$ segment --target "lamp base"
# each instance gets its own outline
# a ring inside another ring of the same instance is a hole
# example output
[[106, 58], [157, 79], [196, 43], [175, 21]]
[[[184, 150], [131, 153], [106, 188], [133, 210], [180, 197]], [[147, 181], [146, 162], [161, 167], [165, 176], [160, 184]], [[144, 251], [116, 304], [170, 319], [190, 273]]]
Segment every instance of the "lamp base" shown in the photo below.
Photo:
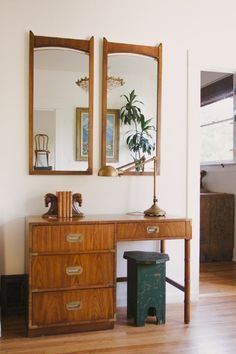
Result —
[[157, 216], [155, 217], [165, 216], [166, 212], [160, 209], [156, 203], [154, 201], [154, 204], [148, 209], [144, 211], [144, 215], [147, 216], [154, 216], [152, 217]]

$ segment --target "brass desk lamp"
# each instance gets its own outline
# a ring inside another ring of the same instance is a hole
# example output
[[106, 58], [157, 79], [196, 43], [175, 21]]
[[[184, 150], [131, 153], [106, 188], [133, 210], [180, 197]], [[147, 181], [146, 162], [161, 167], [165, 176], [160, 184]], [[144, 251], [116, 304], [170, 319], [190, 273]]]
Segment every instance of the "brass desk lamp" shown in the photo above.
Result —
[[[154, 174], [153, 172], [154, 180], [154, 186], [153, 191], [154, 189], [153, 198], [153, 202], [152, 206], [148, 209], [144, 211], [144, 215], [147, 216], [157, 216], [155, 217], [165, 216], [166, 212], [160, 209], [157, 204], [158, 201], [156, 195], [156, 160], [157, 158], [155, 156], [150, 159], [146, 160], [141, 159], [139, 162], [145, 164], [146, 164], [152, 161], [154, 162]], [[100, 168], [98, 172], [98, 176], [109, 177], [113, 177], [122, 176], [124, 172], [131, 170], [135, 165], [135, 162], [131, 162], [131, 163], [115, 168], [113, 166], [107, 165]]]

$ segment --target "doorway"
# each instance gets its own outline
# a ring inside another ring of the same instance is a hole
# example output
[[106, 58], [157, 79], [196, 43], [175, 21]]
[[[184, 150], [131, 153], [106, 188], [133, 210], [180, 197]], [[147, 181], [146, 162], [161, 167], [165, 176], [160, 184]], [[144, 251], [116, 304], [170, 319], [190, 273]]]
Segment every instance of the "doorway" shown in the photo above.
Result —
[[[223, 72], [201, 71], [201, 103], [200, 116], [201, 138], [201, 160], [200, 173], [201, 177], [200, 214], [200, 263], [207, 262], [232, 261], [233, 257], [234, 239], [234, 195], [227, 187], [227, 174], [229, 171], [227, 166], [235, 160], [234, 139], [235, 132], [234, 99], [234, 75], [231, 73]], [[217, 183], [222, 176], [222, 173], [225, 177], [225, 185]]]

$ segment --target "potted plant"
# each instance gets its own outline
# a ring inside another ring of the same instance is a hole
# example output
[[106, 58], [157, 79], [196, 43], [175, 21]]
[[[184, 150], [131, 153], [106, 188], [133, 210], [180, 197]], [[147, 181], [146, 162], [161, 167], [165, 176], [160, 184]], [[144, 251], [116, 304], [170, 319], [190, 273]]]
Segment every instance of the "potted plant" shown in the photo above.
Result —
[[138, 100], [137, 101], [137, 96], [134, 89], [127, 95], [123, 95], [120, 97], [125, 97], [126, 101], [125, 105], [121, 107], [120, 114], [120, 119], [123, 124], [131, 126], [133, 128], [127, 132], [126, 142], [133, 158], [136, 163], [136, 171], [141, 172], [144, 170], [144, 164], [141, 162], [145, 161], [145, 154], [151, 155], [151, 154], [155, 149], [155, 143], [151, 134], [151, 131], [155, 130], [155, 127], [151, 124], [152, 118], [146, 120], [140, 109], [139, 105], [144, 103]]

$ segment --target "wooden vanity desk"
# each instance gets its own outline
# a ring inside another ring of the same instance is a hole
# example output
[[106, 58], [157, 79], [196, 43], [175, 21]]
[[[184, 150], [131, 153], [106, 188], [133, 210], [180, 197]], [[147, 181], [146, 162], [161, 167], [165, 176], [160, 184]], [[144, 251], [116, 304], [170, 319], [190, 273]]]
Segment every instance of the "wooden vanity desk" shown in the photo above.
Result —
[[191, 220], [186, 218], [164, 217], [147, 217], [128, 214], [121, 215], [89, 215], [78, 218], [65, 219], [30, 217], [26, 218], [26, 249], [25, 270], [29, 277], [28, 324], [28, 336], [47, 334], [66, 333], [77, 331], [95, 330], [113, 328], [115, 320], [116, 304], [116, 247], [118, 242], [128, 241], [161, 240], [161, 251], [165, 252], [165, 240], [182, 239], [185, 244], [185, 282], [183, 286], [167, 278], [167, 281], [185, 293], [184, 314], [184, 322], [189, 324], [190, 318], [190, 256]]

